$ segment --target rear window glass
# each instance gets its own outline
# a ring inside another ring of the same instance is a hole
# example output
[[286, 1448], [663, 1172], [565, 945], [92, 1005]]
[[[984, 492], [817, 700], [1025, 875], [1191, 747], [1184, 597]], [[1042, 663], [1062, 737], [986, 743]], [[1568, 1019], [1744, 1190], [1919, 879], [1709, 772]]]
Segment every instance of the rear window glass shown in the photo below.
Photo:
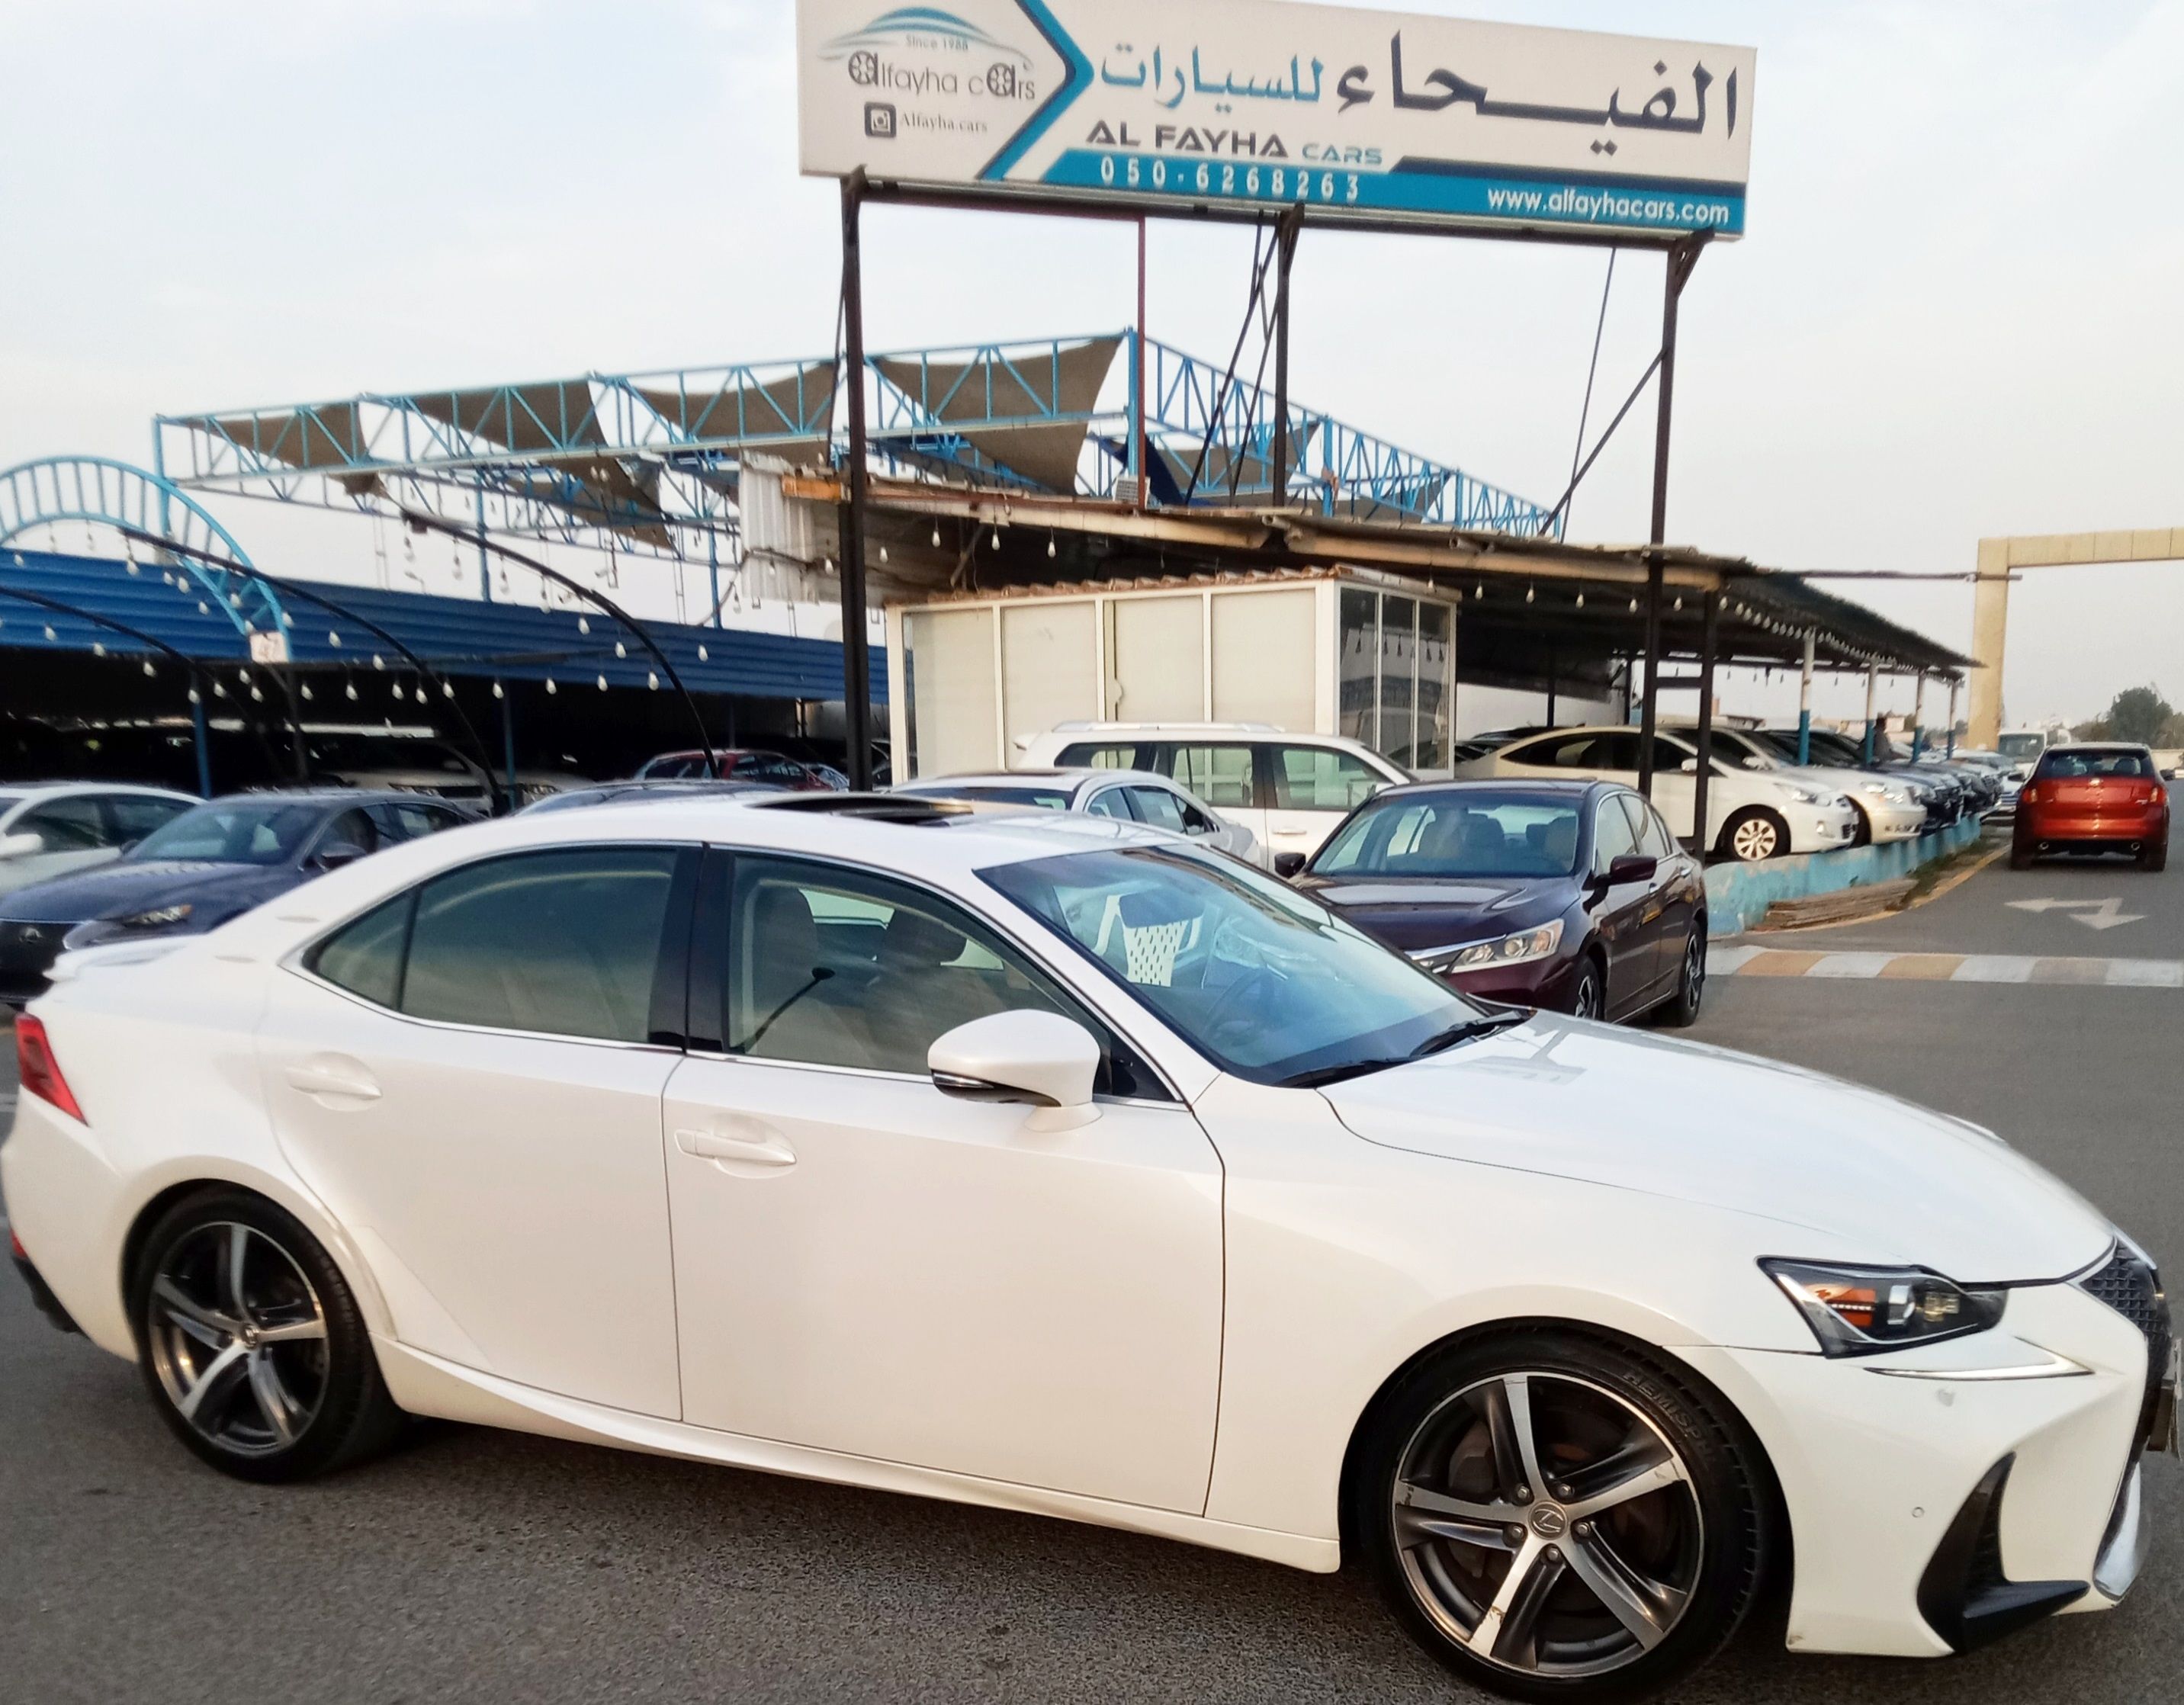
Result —
[[2036, 773], [2036, 778], [2061, 780], [2108, 777], [2151, 779], [2156, 774], [2148, 755], [2142, 751], [2059, 749], [2048, 751], [2041, 758]]

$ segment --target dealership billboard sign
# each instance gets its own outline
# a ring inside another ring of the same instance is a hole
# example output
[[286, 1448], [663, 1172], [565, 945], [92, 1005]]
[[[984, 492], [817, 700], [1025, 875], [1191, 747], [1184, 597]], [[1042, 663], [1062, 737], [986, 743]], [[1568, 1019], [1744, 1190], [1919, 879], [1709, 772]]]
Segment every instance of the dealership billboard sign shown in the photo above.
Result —
[[1303, 204], [1310, 218], [1413, 221], [1419, 225], [1737, 237], [1744, 228], [1756, 53], [1745, 48], [1256, 0], [947, 0], [944, 4], [889, 5], [886, 0], [798, 0], [801, 165], [811, 176], [868, 177], [931, 190], [1106, 203], [1139, 211]]

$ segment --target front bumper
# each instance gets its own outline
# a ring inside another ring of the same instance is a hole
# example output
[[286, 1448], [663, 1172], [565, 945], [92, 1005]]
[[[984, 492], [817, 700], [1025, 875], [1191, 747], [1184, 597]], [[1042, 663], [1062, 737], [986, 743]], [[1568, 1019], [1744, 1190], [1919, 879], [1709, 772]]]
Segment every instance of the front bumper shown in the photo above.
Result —
[[1476, 971], [1436, 973], [1441, 980], [1467, 996], [1507, 1005], [1565, 1011], [1571, 980], [1578, 961], [1574, 956], [1557, 956], [1511, 967], [1487, 967]]
[[[2142, 1455], [2153, 1346], [2134, 1322], [2078, 1286], [2055, 1283], [2013, 1290], [2003, 1322], [1992, 1331], [1925, 1348], [1857, 1359], [1709, 1348], [1681, 1352], [1741, 1410], [1769, 1453], [1790, 1515], [1796, 1565], [1787, 1643], [1795, 1650], [1914, 1657], [1948, 1656], [1966, 1636], [2008, 1631], [1980, 1589], [1995, 1585], [2040, 1589], [2031, 1615], [2112, 1607], [2137, 1573], [2118, 1554], [2118, 1533]], [[2005, 1482], [1973, 1518], [1993, 1577], [1959, 1569], [1947, 1552], [1963, 1513], [2005, 1460]]]
[[1789, 805], [1781, 812], [1789, 827], [1791, 843], [1789, 850], [1792, 855], [1830, 851], [1853, 844], [1859, 816], [1847, 799], [1826, 805]]
[[1925, 830], [1928, 816], [1924, 807], [1917, 803], [1894, 804], [1870, 796], [1863, 796], [1855, 802], [1864, 811], [1871, 824], [1875, 844], [1888, 844], [1919, 836]]

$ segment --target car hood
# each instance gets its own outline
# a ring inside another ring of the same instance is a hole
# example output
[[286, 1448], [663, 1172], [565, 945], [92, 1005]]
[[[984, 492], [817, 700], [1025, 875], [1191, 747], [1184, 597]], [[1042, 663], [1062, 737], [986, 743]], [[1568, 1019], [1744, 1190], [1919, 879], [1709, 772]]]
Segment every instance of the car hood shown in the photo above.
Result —
[[93, 870], [25, 888], [0, 900], [0, 914], [19, 921], [73, 924], [118, 911], [135, 911], [216, 896], [243, 906], [254, 905], [295, 883], [295, 873], [287, 867], [213, 861], [134, 861], [126, 859]]
[[1506, 878], [1390, 879], [1306, 878], [1298, 886], [1366, 931], [1397, 947], [1410, 950], [1457, 944], [1507, 933], [1561, 915], [1577, 899], [1576, 878]]
[[1451, 1159], [1574, 1178], [1777, 1221], [1780, 1246], [1763, 1252], [1794, 1258], [1877, 1261], [1926, 1266], [1964, 1284], [2060, 1279], [2099, 1259], [2114, 1234], [2108, 1220], [2048, 1173], [1976, 1127], [1818, 1073], [1726, 1051], [1546, 1016], [1415, 1063], [1329, 1086], [1322, 1091], [1348, 1128], [1368, 1141]]

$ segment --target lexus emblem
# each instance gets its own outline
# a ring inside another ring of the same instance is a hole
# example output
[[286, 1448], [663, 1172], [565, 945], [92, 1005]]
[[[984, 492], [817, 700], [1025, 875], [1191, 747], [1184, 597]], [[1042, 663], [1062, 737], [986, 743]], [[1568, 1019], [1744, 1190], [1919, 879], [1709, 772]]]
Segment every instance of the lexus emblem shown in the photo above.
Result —
[[1543, 1538], [1550, 1540], [1559, 1539], [1567, 1532], [1568, 1518], [1563, 1510], [1553, 1505], [1542, 1505], [1534, 1510], [1531, 1518], [1531, 1524], [1535, 1533]]
[[20, 939], [25, 943], [35, 943], [42, 939], [42, 933], [39, 928], [31, 926], [24, 926], [20, 932]]

